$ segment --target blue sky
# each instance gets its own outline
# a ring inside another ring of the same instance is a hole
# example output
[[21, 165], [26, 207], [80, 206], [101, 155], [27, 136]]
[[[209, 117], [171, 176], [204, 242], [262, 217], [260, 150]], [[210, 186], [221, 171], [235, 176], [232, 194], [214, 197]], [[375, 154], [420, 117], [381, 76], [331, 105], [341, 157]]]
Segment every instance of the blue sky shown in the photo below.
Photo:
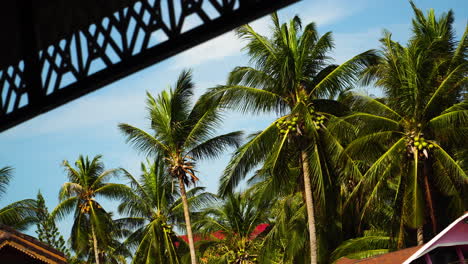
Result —
[[[0, 134], [0, 167], [11, 166], [15, 168], [14, 176], [7, 193], [0, 201], [0, 207], [17, 200], [28, 198], [34, 198], [40, 188], [51, 210], [57, 203], [58, 190], [67, 179], [61, 164], [63, 160], [69, 160], [72, 164], [80, 154], [91, 156], [102, 153], [106, 168], [124, 167], [135, 175], [139, 174], [140, 162], [146, 159], [125, 143], [124, 138], [117, 128], [117, 124], [123, 122], [142, 128], [148, 128], [144, 103], [146, 90], [156, 94], [173, 83], [182, 69], [192, 67], [197, 88], [196, 94], [200, 95], [205, 89], [224, 82], [228, 73], [233, 67], [248, 64], [248, 59], [241, 51], [243, 43], [237, 39], [233, 33], [229, 32], [224, 35], [139, 72], [90, 94], [6, 131]], [[333, 32], [336, 48], [333, 53], [336, 62], [340, 63], [365, 50], [379, 47], [378, 39], [382, 36], [382, 29], [388, 29], [393, 33], [394, 39], [405, 42], [409, 36], [412, 13], [409, 3], [405, 0], [303, 0], [280, 11], [282, 22], [296, 14], [302, 18], [303, 23], [316, 22], [320, 33]], [[453, 9], [455, 13], [455, 28], [460, 38], [468, 18], [468, 0], [418, 0], [414, 2], [424, 10], [434, 7], [438, 14]], [[235, 130], [243, 130], [248, 133], [260, 130], [273, 120], [272, 116], [252, 116], [235, 113], [227, 113], [225, 124], [220, 128], [220, 132], [229, 132]], [[219, 176], [230, 157], [228, 153], [218, 160], [199, 162], [200, 186], [206, 186], [209, 191], [216, 192]], [[267, 34], [269, 25], [269, 18], [263, 18], [251, 24], [257, 31]], [[67, 219], [59, 223], [61, 229], [68, 238], [70, 220]], [[112, 203], [103, 203], [110, 207]]]

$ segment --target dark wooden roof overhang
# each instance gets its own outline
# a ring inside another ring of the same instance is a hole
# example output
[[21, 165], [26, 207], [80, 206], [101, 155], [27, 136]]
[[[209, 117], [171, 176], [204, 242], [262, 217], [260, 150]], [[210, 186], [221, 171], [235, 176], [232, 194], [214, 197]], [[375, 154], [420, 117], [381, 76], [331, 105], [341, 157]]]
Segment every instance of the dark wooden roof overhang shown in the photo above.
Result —
[[221, 34], [299, 0], [14, 0], [0, 2], [0, 28], [2, 32], [0, 44], [0, 131], [4, 130], [88, 93]]
[[0, 225], [0, 263], [2, 263], [2, 251], [12, 248], [20, 254], [24, 254], [33, 259], [39, 260], [44, 263], [51, 264], [66, 264], [67, 262], [65, 257], [63, 253], [45, 244], [30, 236], [24, 234], [4, 225]]

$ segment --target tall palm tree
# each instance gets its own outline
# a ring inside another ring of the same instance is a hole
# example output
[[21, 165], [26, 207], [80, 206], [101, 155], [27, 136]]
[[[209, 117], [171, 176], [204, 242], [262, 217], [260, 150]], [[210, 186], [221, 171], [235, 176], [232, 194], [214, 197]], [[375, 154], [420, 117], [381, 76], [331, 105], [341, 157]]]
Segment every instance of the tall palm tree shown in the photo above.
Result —
[[[392, 203], [400, 213], [395, 215], [398, 219], [396, 229], [402, 230], [403, 224], [418, 229], [417, 235], [418, 245], [423, 243], [423, 227], [427, 216], [432, 227], [432, 235], [436, 234], [438, 229], [434, 195], [443, 194], [450, 198], [450, 211], [460, 215], [467, 207], [463, 192], [468, 186], [468, 176], [454, 156], [454, 148], [467, 149], [468, 121], [468, 102], [461, 96], [466, 92], [468, 81], [468, 25], [461, 40], [456, 42], [452, 26], [454, 19], [451, 11], [436, 19], [434, 10], [430, 10], [426, 16], [411, 2], [415, 15], [413, 22], [413, 35], [406, 46], [392, 40], [390, 32], [386, 32], [382, 40], [382, 56], [377, 64], [369, 67], [364, 77], [365, 84], [373, 82], [384, 90], [386, 98], [379, 99], [353, 94], [348, 99], [352, 109], [358, 112], [344, 118], [360, 128], [360, 137], [348, 146], [346, 152], [370, 166], [354, 192], [363, 191], [367, 200], [362, 211], [363, 216], [382, 200], [382, 192], [393, 188]], [[403, 246], [403, 232], [399, 232], [398, 247]]]
[[79, 255], [86, 254], [91, 247], [94, 254], [95, 263], [100, 264], [102, 252], [98, 249], [104, 249], [113, 242], [112, 235], [113, 222], [111, 216], [101, 205], [96, 199], [98, 197], [113, 199], [119, 199], [127, 197], [131, 191], [126, 185], [107, 182], [109, 178], [116, 174], [119, 170], [115, 169], [105, 170], [100, 154], [91, 160], [80, 155], [74, 167], [65, 160], [63, 164], [69, 180], [69, 182], [64, 183], [60, 190], [59, 197], [60, 202], [51, 214], [54, 217], [62, 218], [74, 211], [74, 220], [70, 236], [72, 249]]
[[192, 81], [191, 71], [182, 71], [174, 87], [161, 93], [156, 99], [147, 92], [147, 106], [151, 123], [152, 134], [127, 124], [120, 124], [118, 128], [127, 136], [127, 141], [131, 143], [142, 152], [163, 157], [171, 179], [178, 180], [183, 206], [192, 264], [197, 264], [186, 191], [186, 187], [191, 183], [195, 184], [198, 180], [195, 170], [196, 162], [201, 159], [216, 158], [230, 146], [238, 147], [242, 133], [238, 131], [217, 136], [213, 134], [221, 124], [221, 115], [215, 99], [209, 102], [203, 101], [198, 101], [192, 106], [193, 93], [194, 85]]
[[[133, 191], [133, 195], [119, 205], [119, 213], [130, 216], [126, 218], [118, 219], [122, 224], [135, 229], [123, 244], [129, 248], [134, 249], [133, 259], [132, 263], [166, 263], [170, 264], [181, 263], [177, 253], [176, 243], [181, 247], [183, 243], [176, 235], [173, 229], [177, 226], [183, 227], [183, 211], [181, 199], [177, 188], [178, 184], [174, 183], [172, 178], [166, 177], [166, 171], [163, 163], [161, 159], [157, 159], [156, 162], [141, 165], [142, 173], [138, 180], [127, 171], [124, 170], [124, 176], [129, 180]], [[206, 193], [202, 187], [196, 187], [187, 192], [188, 200], [191, 207], [193, 209], [204, 204], [212, 199], [212, 195]]]
[[[36, 210], [35, 212], [36, 201], [32, 199], [26, 199], [17, 201], [7, 205], [0, 209], [0, 224], [4, 224], [12, 227], [19, 230], [24, 230], [32, 224], [33, 224], [36, 218]], [[9, 167], [0, 168], [0, 198], [5, 194], [9, 183], [12, 177], [13, 168]]]
[[[301, 21], [297, 16], [287, 24], [280, 24], [277, 14], [272, 14], [273, 27], [271, 37], [262, 36], [247, 25], [237, 30], [237, 35], [249, 42], [245, 48], [254, 66], [238, 67], [231, 72], [227, 84], [212, 89], [206, 98], [222, 97], [222, 102], [225, 106], [254, 113], [273, 112], [280, 116], [277, 120], [262, 131], [251, 136], [246, 144], [237, 150], [225, 171], [221, 181], [220, 194], [225, 195], [232, 191], [250, 170], [261, 164], [263, 173], [269, 174], [278, 179], [277, 185], [288, 180], [289, 167], [300, 167], [302, 186], [307, 207], [311, 263], [317, 263], [317, 255], [315, 221], [316, 205], [325, 209], [326, 193], [334, 183], [332, 179], [333, 169], [338, 167], [338, 154], [343, 148], [326, 127], [327, 121], [339, 114], [342, 108], [332, 99], [356, 80], [357, 74], [371, 63], [375, 57], [373, 51], [367, 51], [354, 57], [340, 65], [331, 64], [327, 54], [333, 47], [331, 32], [327, 32], [322, 36], [318, 35], [314, 22], [302, 28]], [[357, 173], [350, 162], [344, 162], [342, 170], [348, 170]]]
[[199, 243], [201, 254], [205, 254], [208, 264], [214, 261], [218, 263], [230, 263], [247, 264], [258, 263], [259, 254], [262, 240], [260, 237], [264, 237], [264, 232], [269, 222], [269, 208], [270, 203], [266, 201], [257, 202], [251, 193], [247, 192], [243, 193], [236, 193], [228, 195], [225, 200], [204, 209], [200, 218], [196, 223], [201, 235], [207, 239]]

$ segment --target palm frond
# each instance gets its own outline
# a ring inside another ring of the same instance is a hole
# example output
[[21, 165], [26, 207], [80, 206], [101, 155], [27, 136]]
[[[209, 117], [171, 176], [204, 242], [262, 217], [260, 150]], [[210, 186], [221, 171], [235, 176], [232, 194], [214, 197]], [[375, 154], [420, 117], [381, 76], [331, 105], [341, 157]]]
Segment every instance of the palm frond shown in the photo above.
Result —
[[259, 133], [251, 135], [249, 140], [235, 152], [229, 163], [224, 171], [220, 182], [219, 195], [224, 196], [233, 191], [240, 181], [246, 177], [249, 171], [250, 171], [265, 160], [270, 150], [271, 144], [277, 140], [277, 129], [275, 124], [271, 124], [271, 125]]
[[237, 85], [233, 86], [219, 86], [211, 89], [208, 94], [212, 97], [215, 96], [222, 96], [221, 104], [228, 108], [241, 111], [242, 112], [248, 112], [260, 113], [273, 111], [279, 113], [280, 113], [287, 109], [287, 105], [283, 98], [272, 92], [265, 90], [244, 86]]
[[118, 125], [123, 134], [124, 133], [127, 138], [126, 141], [130, 143], [137, 149], [144, 153], [151, 154], [157, 154], [168, 150], [167, 146], [146, 132], [140, 129], [124, 123]]
[[0, 168], [0, 198], [6, 191], [6, 189], [12, 177], [13, 168], [9, 167], [2, 167], [4, 168]]
[[335, 91], [338, 91], [344, 87], [352, 86], [357, 79], [357, 76], [367, 67], [375, 63], [377, 57], [373, 50], [369, 50], [358, 55], [345, 62], [336, 68], [330, 73], [326, 76], [311, 90], [311, 94], [317, 93], [315, 94], [321, 95], [335, 93]]
[[228, 147], [232, 147], [239, 148], [240, 144], [243, 133], [241, 130], [213, 137], [204, 142], [203, 142], [187, 152], [187, 154], [192, 156], [196, 159], [210, 159], [219, 157]]
[[334, 263], [339, 259], [343, 257], [354, 259], [360, 259], [367, 258], [389, 252], [390, 250], [390, 237], [382, 235], [380, 236], [365, 236], [353, 239], [348, 240], [344, 242], [336, 249], [335, 249], [331, 255], [330, 260]]

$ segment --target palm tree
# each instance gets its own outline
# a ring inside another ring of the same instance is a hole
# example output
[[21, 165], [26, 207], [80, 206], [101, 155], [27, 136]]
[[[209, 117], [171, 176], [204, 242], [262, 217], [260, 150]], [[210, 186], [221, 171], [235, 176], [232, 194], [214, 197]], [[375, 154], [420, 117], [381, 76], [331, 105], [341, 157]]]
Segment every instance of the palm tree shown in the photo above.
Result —
[[302, 194], [298, 192], [289, 195], [283, 196], [275, 202], [271, 210], [271, 215], [273, 215], [272, 226], [271, 231], [266, 235], [264, 245], [261, 252], [263, 263], [306, 263], [308, 258], [307, 253], [308, 248], [307, 233], [307, 214]]
[[[278, 180], [276, 186], [284, 184], [288, 180], [289, 167], [297, 167], [301, 170], [302, 186], [306, 203], [310, 246], [310, 263], [317, 263], [315, 220], [316, 206], [325, 209], [326, 193], [334, 183], [332, 175], [338, 166], [338, 155], [343, 148], [326, 127], [327, 121], [336, 117], [343, 109], [333, 98], [355, 81], [358, 74], [375, 59], [373, 51], [364, 52], [339, 65], [330, 64], [327, 53], [334, 47], [330, 31], [320, 37], [313, 22], [302, 29], [300, 18], [296, 17], [287, 24], [281, 25], [276, 14], [272, 14], [273, 32], [270, 38], [260, 35], [247, 25], [237, 30], [237, 35], [249, 42], [245, 48], [255, 67], [237, 67], [230, 74], [227, 84], [212, 89], [206, 98], [220, 98], [225, 106], [254, 113], [273, 112], [281, 117], [262, 131], [251, 136], [249, 141], [236, 151], [224, 173], [221, 181], [220, 194], [225, 195], [231, 192], [250, 170], [263, 163], [263, 173], [270, 174]], [[350, 161], [341, 164], [342, 169], [358, 173]]]
[[183, 71], [176, 82], [175, 87], [163, 92], [156, 98], [147, 92], [147, 103], [153, 134], [127, 124], [120, 124], [119, 128], [127, 136], [127, 142], [131, 142], [136, 148], [142, 152], [163, 157], [171, 179], [178, 180], [183, 206], [192, 264], [197, 263], [195, 251], [186, 191], [186, 187], [191, 183], [195, 184], [198, 180], [195, 170], [196, 161], [209, 158], [217, 158], [228, 146], [238, 147], [242, 133], [238, 131], [218, 136], [212, 136], [215, 131], [222, 123], [217, 101], [198, 101], [191, 107], [194, 85], [192, 81], [191, 71]]
[[[166, 263], [170, 264], [177, 263], [181, 263], [177, 254], [176, 242], [181, 248], [182, 242], [175, 234], [173, 230], [175, 226], [183, 226], [183, 210], [180, 196], [177, 190], [178, 184], [174, 184], [173, 180], [165, 175], [166, 170], [161, 159], [157, 159], [156, 162], [141, 165], [142, 173], [138, 180], [127, 171], [124, 170], [124, 176], [129, 180], [133, 191], [133, 195], [119, 205], [119, 213], [129, 215], [129, 217], [116, 220], [124, 225], [135, 229], [123, 244], [128, 247], [135, 250], [132, 263]], [[202, 205], [212, 199], [211, 194], [203, 192], [204, 188], [200, 187], [196, 187], [187, 192], [188, 200], [192, 208]]]
[[348, 98], [352, 109], [357, 112], [344, 119], [360, 128], [360, 136], [347, 147], [346, 152], [369, 167], [350, 199], [354, 199], [361, 190], [367, 201], [362, 209], [362, 217], [382, 201], [383, 193], [392, 190], [392, 206], [401, 213], [395, 214], [396, 224], [395, 229], [399, 230], [398, 247], [403, 247], [403, 224], [417, 229], [418, 245], [423, 243], [423, 227], [427, 215], [430, 220], [433, 236], [437, 233], [436, 205], [434, 195], [443, 194], [450, 199], [449, 211], [455, 214], [461, 214], [468, 207], [462, 191], [467, 188], [468, 176], [454, 156], [454, 148], [467, 149], [468, 121], [468, 103], [462, 96], [466, 89], [468, 81], [468, 25], [461, 40], [456, 42], [452, 28], [453, 15], [451, 11], [436, 19], [433, 9], [429, 11], [427, 17], [411, 2], [415, 15], [413, 22], [413, 36], [405, 47], [391, 39], [391, 34], [387, 31], [382, 41], [382, 56], [377, 64], [369, 67], [364, 76], [365, 85], [375, 81], [376, 85], [383, 88], [386, 98], [377, 99], [354, 94]]
[[128, 187], [122, 184], [112, 183], [106, 182], [109, 178], [117, 173], [118, 169], [105, 170], [100, 155], [96, 156], [91, 160], [80, 155], [78, 159], [75, 163], [75, 167], [71, 166], [68, 161], [64, 160], [63, 165], [68, 176], [69, 182], [64, 183], [60, 190], [59, 197], [60, 202], [52, 213], [53, 217], [63, 218], [74, 210], [74, 220], [70, 236], [72, 249], [79, 255], [84, 255], [91, 247], [94, 254], [94, 259], [97, 264], [101, 263], [101, 257], [102, 253], [98, 249], [103, 249], [110, 245], [112, 241], [113, 222], [110, 214], [102, 208], [101, 204], [95, 198], [102, 197], [112, 199], [120, 199], [128, 196], [131, 191]]
[[[35, 212], [36, 201], [32, 199], [26, 199], [17, 201], [7, 205], [0, 209], [0, 224], [7, 225], [19, 230], [24, 230], [28, 228], [32, 224], [33, 224], [36, 218], [36, 210]], [[0, 198], [5, 194], [8, 185], [12, 177], [13, 168], [9, 167], [0, 168]]]
[[265, 201], [258, 203], [248, 191], [244, 193], [236, 193], [228, 195], [225, 200], [217, 203], [213, 206], [204, 209], [200, 218], [195, 225], [199, 227], [200, 233], [206, 240], [199, 242], [200, 253], [207, 258], [208, 263], [215, 261], [221, 263], [235, 263], [244, 264], [258, 263], [259, 254], [262, 240], [260, 237], [264, 237], [264, 229], [269, 226], [269, 203]]

